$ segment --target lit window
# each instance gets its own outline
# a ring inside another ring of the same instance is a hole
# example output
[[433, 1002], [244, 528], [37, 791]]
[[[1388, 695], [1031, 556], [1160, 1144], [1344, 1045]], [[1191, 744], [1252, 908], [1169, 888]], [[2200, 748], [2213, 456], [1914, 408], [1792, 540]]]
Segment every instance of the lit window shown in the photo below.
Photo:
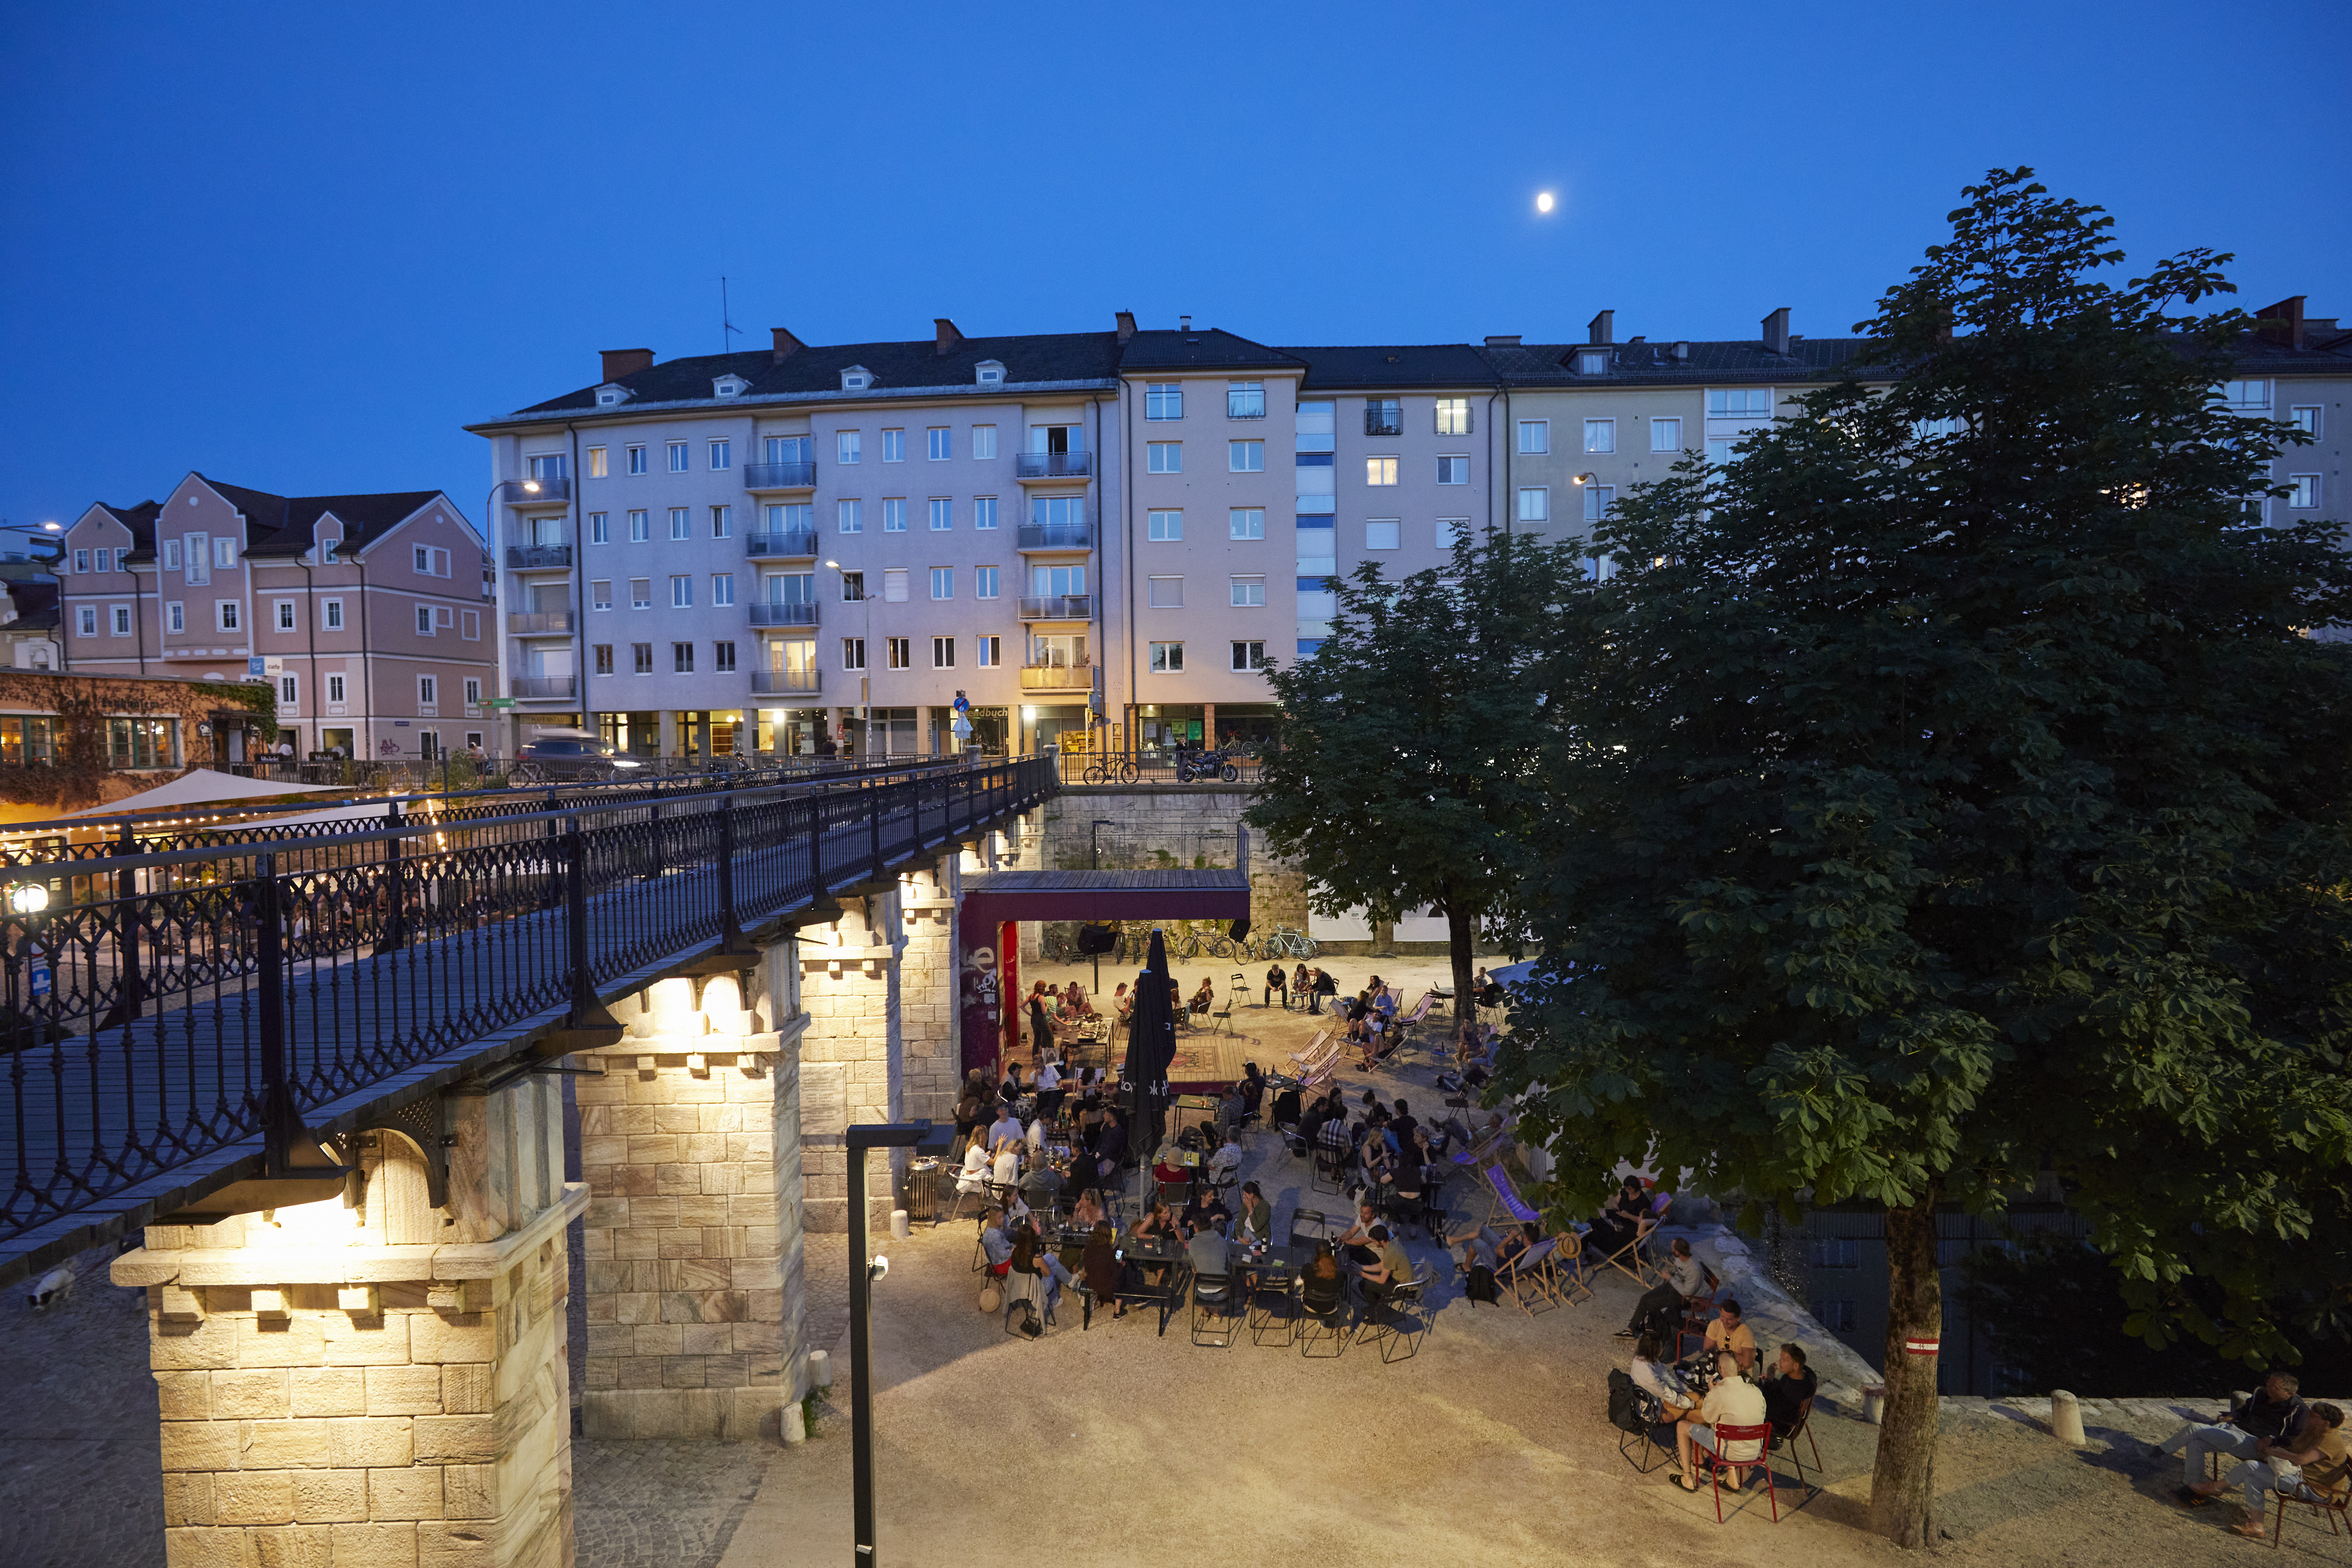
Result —
[[1456, 437], [1466, 436], [1472, 432], [1472, 416], [1468, 399], [1437, 399], [1435, 405], [1435, 433], [1440, 436]]
[[596, 446], [586, 448], [587, 477], [601, 479], [608, 477], [608, 454], [606, 447]]
[[1372, 487], [1393, 486], [1398, 482], [1398, 458], [1392, 457], [1370, 457], [1366, 459], [1366, 484]]

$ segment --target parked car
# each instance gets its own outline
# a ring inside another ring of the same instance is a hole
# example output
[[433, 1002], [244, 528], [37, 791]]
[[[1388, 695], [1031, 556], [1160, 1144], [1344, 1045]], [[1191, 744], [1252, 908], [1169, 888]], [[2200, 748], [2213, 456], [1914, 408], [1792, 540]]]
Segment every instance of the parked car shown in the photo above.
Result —
[[625, 753], [583, 731], [542, 731], [518, 748], [516, 763], [509, 773], [510, 783], [604, 782], [644, 767], [642, 760]]

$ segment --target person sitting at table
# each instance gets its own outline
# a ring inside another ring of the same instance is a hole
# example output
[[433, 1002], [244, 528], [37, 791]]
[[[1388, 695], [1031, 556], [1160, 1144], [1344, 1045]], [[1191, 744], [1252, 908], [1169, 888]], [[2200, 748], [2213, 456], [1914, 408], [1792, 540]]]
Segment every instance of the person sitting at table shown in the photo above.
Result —
[[998, 1147], [992, 1167], [992, 1181], [1001, 1193], [1009, 1193], [1017, 1186], [1021, 1177], [1023, 1153], [1026, 1147], [1025, 1142], [1017, 1138]]
[[[1425, 1184], [1424, 1146], [1416, 1144], [1413, 1148], [1394, 1157], [1389, 1179], [1393, 1215], [1412, 1235], [1412, 1216], [1419, 1213]], [[1416, 1136], [1424, 1136], [1416, 1129]]]
[[1637, 1337], [1647, 1330], [1666, 1333], [1674, 1331], [1675, 1319], [1684, 1311], [1689, 1300], [1713, 1286], [1717, 1279], [1712, 1271], [1694, 1257], [1688, 1240], [1677, 1237], [1671, 1245], [1663, 1281], [1642, 1295], [1634, 1305], [1627, 1329], [1618, 1331], [1617, 1337]]
[[1113, 1318], [1122, 1317], [1126, 1309], [1120, 1295], [1123, 1270], [1111, 1226], [1106, 1220], [1094, 1226], [1085, 1249], [1080, 1272], [1087, 1289], [1098, 1301], [1114, 1305]]
[[1234, 1240], [1252, 1239], [1262, 1243], [1270, 1241], [1272, 1233], [1272, 1207], [1265, 1201], [1259, 1182], [1253, 1180], [1243, 1184], [1241, 1190], [1241, 1206], [1234, 1218], [1232, 1234]]
[[1286, 977], [1278, 961], [1270, 965], [1265, 976], [1265, 1005], [1272, 1005], [1277, 994], [1282, 996], [1286, 1011], [1288, 1004]]
[[1205, 975], [1199, 987], [1191, 999], [1188, 1005], [1189, 1011], [1195, 1016], [1205, 1016], [1213, 1010], [1214, 1003], [1214, 993], [1213, 980]]
[[1127, 1133], [1124, 1113], [1114, 1110], [1107, 1112], [1105, 1121], [1097, 1134], [1094, 1153], [1096, 1181], [1107, 1188], [1116, 1185], [1127, 1156]]
[[980, 1237], [988, 1273], [1001, 1279], [1007, 1273], [1013, 1244], [1005, 1230], [1005, 1211], [1001, 1207], [992, 1206], [984, 1217]]
[[1370, 1233], [1378, 1225], [1377, 1209], [1368, 1194], [1360, 1202], [1356, 1222], [1337, 1239], [1337, 1245], [1350, 1263], [1359, 1267], [1377, 1260], [1377, 1250]]
[[1622, 1249], [1638, 1233], [1639, 1216], [1646, 1208], [1638, 1177], [1627, 1177], [1617, 1194], [1605, 1205], [1586, 1234], [1585, 1247], [1604, 1259]]
[[985, 1142], [976, 1139], [967, 1146], [962, 1165], [956, 1183], [956, 1192], [960, 1194], [983, 1193], [992, 1178], [992, 1159]]
[[2167, 1458], [2179, 1453], [2184, 1459], [2184, 1485], [2199, 1482], [2207, 1475], [2207, 1454], [2219, 1451], [2244, 1460], [2259, 1457], [2257, 1445], [2263, 1440], [2275, 1442], [2294, 1436], [2307, 1417], [2307, 1406], [2299, 1394], [2299, 1379], [2292, 1373], [2273, 1370], [2244, 1403], [2232, 1406], [2222, 1424], [2186, 1423], [2162, 1444], [2150, 1448], [2150, 1458]]
[[1798, 1422], [1804, 1401], [1815, 1396], [1818, 1390], [1819, 1377], [1808, 1368], [1806, 1353], [1801, 1346], [1793, 1342], [1781, 1345], [1774, 1371], [1767, 1375], [1761, 1384], [1765, 1396], [1768, 1418], [1773, 1427], [1775, 1443], [1786, 1438]]
[[1034, 1082], [1036, 1115], [1042, 1120], [1049, 1121], [1055, 1120], [1065, 1096], [1062, 1073], [1057, 1061], [1049, 1058], [1039, 1062]]
[[1154, 1156], [1153, 1178], [1163, 1185], [1190, 1185], [1194, 1176], [1194, 1168], [1181, 1163], [1182, 1145], [1180, 1137], [1172, 1135], [1163, 1141]]
[[1307, 965], [1302, 963], [1296, 967], [1291, 983], [1291, 993], [1301, 1007], [1307, 1007], [1312, 1001], [1313, 979]]
[[1208, 1160], [1206, 1166], [1207, 1179], [1213, 1186], [1227, 1186], [1237, 1173], [1244, 1157], [1235, 1133], [1228, 1132], [1224, 1140]]
[[1357, 1276], [1369, 1317], [1378, 1317], [1397, 1289], [1412, 1281], [1413, 1274], [1410, 1261], [1387, 1225], [1376, 1223], [1368, 1232], [1374, 1253], [1373, 1261], [1358, 1266]]
[[1066, 1194], [1063, 1173], [1047, 1160], [1037, 1158], [1019, 1182], [1019, 1192], [1024, 1202], [1034, 1213], [1045, 1214], [1060, 1206]]
[[1144, 1214], [1130, 1229], [1130, 1235], [1139, 1241], [1175, 1237], [1177, 1227], [1174, 1215], [1164, 1200], [1155, 1197], [1150, 1203]]
[[1118, 983], [1115, 988], [1113, 1000], [1115, 1020], [1122, 1024], [1128, 1021], [1131, 1016], [1133, 998], [1126, 983]]
[[2277, 1441], [2259, 1440], [2257, 1458], [2238, 1463], [2218, 1481], [2200, 1481], [2184, 1489], [2195, 1500], [2209, 1500], [2233, 1486], [2242, 1488], [2245, 1513], [2231, 1530], [2252, 1540], [2263, 1539], [2271, 1494], [2319, 1505], [2341, 1507], [2352, 1480], [2352, 1443], [2347, 1443], [2344, 1411], [2332, 1403], [2312, 1403], [2298, 1432]]
[[1313, 1002], [1309, 1011], [1321, 1013], [1325, 999], [1337, 997], [1338, 992], [1337, 982], [1328, 972], [1318, 967], [1316, 971], [1311, 991]]
[[1753, 1333], [1743, 1322], [1741, 1305], [1736, 1298], [1727, 1298], [1719, 1308], [1717, 1318], [1707, 1325], [1705, 1339], [1706, 1351], [1731, 1355], [1742, 1373], [1749, 1373], [1757, 1359], [1757, 1347]]
[[1070, 1224], [1073, 1229], [1091, 1230], [1096, 1226], [1106, 1223], [1108, 1215], [1101, 1192], [1097, 1188], [1089, 1186], [1081, 1191], [1071, 1210]]
[[1022, 1081], [1023, 1065], [1013, 1060], [1007, 1060], [1004, 1079], [999, 1088], [999, 1099], [1007, 1107], [1014, 1106], [1028, 1090]]
[[955, 1109], [956, 1131], [960, 1139], [971, 1141], [992, 1109], [992, 1097], [979, 1068], [974, 1068], [968, 1079], [963, 1093]]
[[1244, 1075], [1235, 1088], [1242, 1101], [1244, 1119], [1257, 1116], [1263, 1104], [1268, 1082], [1255, 1062], [1250, 1062], [1245, 1065]]
[[1065, 987], [1064, 999], [1073, 1018], [1081, 1018], [1091, 1016], [1094, 1010], [1090, 1005], [1087, 994], [1081, 984], [1073, 978]]
[[1676, 1433], [1680, 1482], [1688, 1492], [1699, 1490], [1693, 1458], [1694, 1448], [1719, 1456], [1733, 1466], [1731, 1477], [1723, 1489], [1738, 1491], [1749, 1468], [1763, 1458], [1764, 1443], [1750, 1438], [1727, 1443], [1717, 1438], [1716, 1429], [1721, 1426], [1749, 1426], [1767, 1425], [1765, 1393], [1742, 1376], [1738, 1358], [1727, 1352], [1716, 1357], [1716, 1376], [1702, 1401], [1696, 1419], [1677, 1423]]
[[1629, 1373], [1635, 1385], [1658, 1399], [1664, 1423], [1678, 1423], [1696, 1417], [1700, 1404], [1699, 1397], [1692, 1392], [1677, 1368], [1665, 1358], [1661, 1336], [1646, 1332], [1637, 1341]]
[[1195, 1190], [1178, 1219], [1178, 1230], [1188, 1238], [1203, 1227], [1213, 1226], [1223, 1229], [1230, 1226], [1232, 1214], [1220, 1194], [1212, 1189], [1202, 1187]]
[[1219, 1098], [1216, 1114], [1217, 1131], [1222, 1135], [1230, 1135], [1237, 1132], [1243, 1120], [1248, 1113], [1248, 1108], [1242, 1095], [1240, 1083], [1237, 1079]]
[[992, 1152], [1010, 1142], [1022, 1142], [1025, 1131], [1009, 1105], [1000, 1107], [995, 1120], [988, 1128], [985, 1142]]
[[1230, 1253], [1226, 1237], [1222, 1229], [1213, 1224], [1203, 1224], [1191, 1233], [1186, 1244], [1188, 1261], [1194, 1273], [1223, 1277], [1230, 1272]]

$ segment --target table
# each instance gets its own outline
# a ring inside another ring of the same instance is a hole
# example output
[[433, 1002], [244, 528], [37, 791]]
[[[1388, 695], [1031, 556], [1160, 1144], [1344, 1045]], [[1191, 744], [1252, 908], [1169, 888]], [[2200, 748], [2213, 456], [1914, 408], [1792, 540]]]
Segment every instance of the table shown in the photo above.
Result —
[[1202, 1116], [1204, 1125], [1213, 1121], [1220, 1103], [1214, 1097], [1195, 1095], [1176, 1096], [1171, 1102], [1171, 1109], [1174, 1118], [1174, 1131], [1181, 1133], [1183, 1126], [1181, 1119], [1185, 1112], [1196, 1112]]
[[1290, 1247], [1269, 1243], [1261, 1253], [1253, 1256], [1237, 1247], [1231, 1267], [1248, 1292], [1247, 1324], [1255, 1344], [1266, 1344], [1268, 1332], [1278, 1325], [1275, 1309], [1281, 1308], [1279, 1344], [1287, 1346], [1296, 1340], [1296, 1315], [1289, 1307], [1300, 1277], [1300, 1268]]
[[[1183, 1242], [1172, 1237], [1137, 1238], [1130, 1236], [1121, 1238], [1119, 1244], [1125, 1266], [1136, 1269], [1136, 1284], [1130, 1289], [1123, 1277], [1121, 1295], [1156, 1302], [1160, 1307], [1159, 1333], [1164, 1337], [1167, 1322], [1181, 1300], [1187, 1254]], [[1158, 1284], [1148, 1283], [1140, 1271], [1147, 1267], [1161, 1269], [1161, 1279]]]

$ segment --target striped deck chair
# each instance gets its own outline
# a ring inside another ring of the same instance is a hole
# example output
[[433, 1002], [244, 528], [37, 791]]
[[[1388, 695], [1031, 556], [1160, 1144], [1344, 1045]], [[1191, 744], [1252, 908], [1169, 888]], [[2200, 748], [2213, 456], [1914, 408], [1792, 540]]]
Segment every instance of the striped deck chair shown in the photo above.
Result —
[[1330, 1037], [1329, 1030], [1323, 1030], [1317, 1033], [1303, 1051], [1286, 1053], [1289, 1059], [1300, 1065], [1303, 1069], [1311, 1068], [1318, 1054]]
[[1496, 1269], [1496, 1281], [1498, 1289], [1509, 1291], [1509, 1300], [1531, 1318], [1538, 1310], [1537, 1303], [1552, 1306], [1563, 1304], [1555, 1286], [1554, 1267], [1558, 1260], [1559, 1238], [1547, 1237]]

